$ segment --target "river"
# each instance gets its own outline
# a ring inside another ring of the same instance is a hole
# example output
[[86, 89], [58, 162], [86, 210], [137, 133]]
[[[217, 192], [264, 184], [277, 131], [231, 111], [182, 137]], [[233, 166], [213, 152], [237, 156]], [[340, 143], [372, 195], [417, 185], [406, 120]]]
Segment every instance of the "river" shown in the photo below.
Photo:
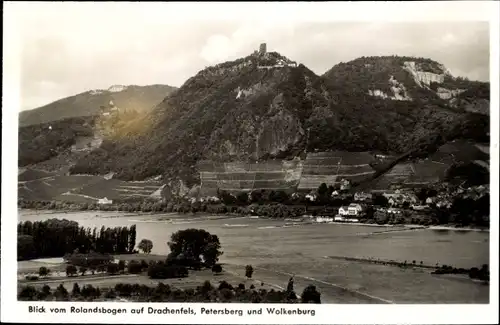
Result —
[[329, 256], [366, 257], [390, 260], [423, 263], [427, 265], [444, 264], [466, 268], [479, 267], [483, 264], [489, 264], [489, 232], [420, 229], [384, 232], [394, 227], [378, 227], [358, 225], [318, 224], [293, 225], [289, 222], [251, 217], [238, 217], [207, 215], [180, 215], [176, 214], [148, 215], [129, 214], [118, 212], [65, 212], [19, 210], [19, 221], [34, 221], [55, 218], [73, 220], [85, 227], [108, 227], [137, 225], [137, 242], [144, 238], [153, 240], [153, 254], [169, 254], [167, 242], [173, 232], [188, 228], [201, 228], [219, 236], [223, 252], [221, 263], [244, 265], [249, 264], [269, 270], [292, 273], [325, 283], [331, 283], [399, 302], [488, 303], [488, 286], [476, 284], [469, 280], [430, 275], [428, 270], [406, 270], [395, 267], [352, 262], [325, 258]]

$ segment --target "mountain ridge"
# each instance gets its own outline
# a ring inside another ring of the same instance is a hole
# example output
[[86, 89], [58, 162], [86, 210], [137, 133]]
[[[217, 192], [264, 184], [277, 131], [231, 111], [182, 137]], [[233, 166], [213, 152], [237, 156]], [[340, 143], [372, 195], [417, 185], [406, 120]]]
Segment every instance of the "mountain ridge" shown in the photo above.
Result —
[[453, 77], [437, 61], [408, 57], [364, 57], [335, 66], [320, 77], [302, 64], [298, 64], [275, 51], [262, 54], [258, 53], [205, 68], [187, 80], [181, 87], [164, 98], [150, 111], [124, 124], [103, 140], [99, 148], [87, 152], [70, 168], [70, 173], [101, 175], [113, 173], [115, 178], [126, 180], [141, 180], [162, 175], [165, 183], [180, 181], [187, 189], [201, 183], [201, 177], [197, 164], [202, 161], [255, 163], [261, 162], [305, 160], [307, 153], [322, 151], [369, 152], [377, 151], [395, 155], [410, 151], [417, 157], [428, 157], [441, 146], [455, 139], [467, 139], [485, 143], [489, 141], [489, 117], [482, 111], [467, 110], [461, 105], [451, 105], [450, 100], [463, 96], [474, 106], [474, 91], [465, 91], [449, 98], [439, 94], [437, 85], [451, 91], [459, 87], [483, 87], [482, 101], [489, 95], [489, 85]]
[[87, 116], [98, 114], [101, 107], [107, 105], [112, 102], [117, 106], [124, 109], [132, 109], [140, 112], [150, 110], [170, 93], [177, 88], [171, 86], [158, 84], [144, 86], [132, 85], [113, 85], [106, 89], [94, 89], [60, 99], [43, 106], [29, 110], [22, 111], [19, 115], [19, 126], [25, 126], [49, 122], [69, 118]]

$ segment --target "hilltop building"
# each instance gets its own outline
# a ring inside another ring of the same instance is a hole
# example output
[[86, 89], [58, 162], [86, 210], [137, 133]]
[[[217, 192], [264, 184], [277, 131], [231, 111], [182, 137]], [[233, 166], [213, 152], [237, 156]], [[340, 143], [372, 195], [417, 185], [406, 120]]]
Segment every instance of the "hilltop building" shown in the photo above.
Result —
[[265, 43], [261, 43], [259, 49], [259, 55], [265, 55], [267, 51], [267, 44]]

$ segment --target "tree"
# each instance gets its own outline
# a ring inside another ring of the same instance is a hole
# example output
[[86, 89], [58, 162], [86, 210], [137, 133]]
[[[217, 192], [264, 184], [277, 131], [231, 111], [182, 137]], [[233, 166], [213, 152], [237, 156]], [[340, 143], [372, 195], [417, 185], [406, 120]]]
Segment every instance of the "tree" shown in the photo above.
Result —
[[287, 193], [283, 191], [271, 191], [270, 195], [269, 196], [269, 200], [273, 202], [284, 203], [289, 200], [289, 197]]
[[77, 268], [73, 265], [68, 265], [66, 268], [66, 275], [69, 276], [73, 276], [77, 274]]
[[309, 285], [304, 289], [302, 294], [301, 297], [303, 303], [315, 303], [320, 304], [321, 302], [321, 298], [320, 300], [321, 294], [315, 289], [317, 288], [313, 285]]
[[245, 192], [241, 192], [237, 195], [236, 200], [237, 204], [243, 206], [248, 204], [248, 194]]
[[63, 284], [60, 284], [56, 289], [55, 293], [54, 294], [57, 300], [63, 300], [67, 299], [68, 295], [68, 291], [66, 289]]
[[18, 249], [17, 250], [18, 260], [22, 260], [29, 259], [36, 256], [36, 252], [34, 243], [33, 236], [27, 235], [19, 235], [17, 238], [17, 245]]
[[125, 270], [126, 266], [125, 261], [121, 260], [119, 260], [118, 265], [118, 269], [121, 273], [122, 272]]
[[322, 198], [326, 197], [328, 194], [328, 188], [326, 184], [327, 183], [321, 183], [319, 187], [318, 188], [318, 195]]
[[177, 265], [168, 265], [163, 262], [159, 262], [149, 266], [148, 271], [148, 276], [153, 279], [162, 279], [173, 278], [188, 277], [188, 270], [186, 267]]
[[118, 264], [114, 263], [111, 263], [107, 265], [107, 273], [111, 275], [115, 275], [115, 274], [119, 273], [119, 269]]
[[377, 206], [387, 207], [389, 203], [388, 199], [385, 196], [381, 195], [377, 195], [379, 194], [375, 195], [373, 200], [373, 204]]
[[44, 277], [50, 274], [51, 270], [46, 267], [43, 267], [43, 266], [39, 268], [39, 275], [42, 277]]
[[251, 277], [252, 279], [253, 272], [254, 270], [252, 266], [251, 265], [247, 265], [245, 268], [245, 276], [250, 279]]
[[291, 292], [294, 291], [294, 282], [293, 277], [291, 277], [288, 282], [287, 288], [287, 292]]
[[211, 267], [218, 262], [219, 256], [223, 254], [218, 237], [217, 235], [213, 235], [202, 229], [187, 229], [178, 231], [171, 236], [171, 241], [167, 243], [171, 251], [171, 255], [178, 257], [182, 255], [184, 259], [192, 263], [197, 264], [204, 263], [206, 267]]
[[42, 288], [42, 292], [44, 296], [45, 297], [49, 296], [51, 294], [51, 290], [50, 286], [46, 285], [45, 284]]
[[130, 228], [129, 234], [129, 238], [128, 249], [129, 253], [133, 253], [136, 243], [136, 225], [132, 225]]
[[81, 266], [79, 269], [80, 272], [83, 277], [87, 271], [87, 268], [85, 266]]
[[132, 274], [137, 274], [141, 273], [143, 268], [140, 262], [134, 261], [130, 261], [128, 264], [127, 269], [128, 267], [128, 272]]
[[79, 286], [78, 283], [74, 283], [72, 291], [72, 296], [76, 296], [81, 294], [81, 291]]
[[219, 264], [215, 264], [214, 266], [213, 264], [212, 271], [212, 272], [218, 274], [222, 272], [222, 266]]
[[150, 253], [153, 247], [153, 243], [151, 240], [147, 239], [142, 239], [137, 247], [145, 253], [148, 254]]
[[38, 298], [38, 292], [36, 288], [32, 286], [25, 286], [21, 291], [18, 296], [19, 300], [27, 301], [31, 301], [39, 299]]

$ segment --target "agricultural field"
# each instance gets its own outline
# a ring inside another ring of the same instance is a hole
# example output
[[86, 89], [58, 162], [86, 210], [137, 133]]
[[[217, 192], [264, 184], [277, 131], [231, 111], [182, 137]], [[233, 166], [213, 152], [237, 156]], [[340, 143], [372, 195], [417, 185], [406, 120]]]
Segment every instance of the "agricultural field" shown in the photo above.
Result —
[[231, 191], [264, 189], [273, 190], [286, 190], [297, 186], [301, 172], [301, 164], [297, 161], [272, 161], [261, 163], [248, 163], [240, 162], [218, 163], [203, 161], [198, 164], [202, 186], [202, 193], [205, 195], [215, 195], [218, 189]]

